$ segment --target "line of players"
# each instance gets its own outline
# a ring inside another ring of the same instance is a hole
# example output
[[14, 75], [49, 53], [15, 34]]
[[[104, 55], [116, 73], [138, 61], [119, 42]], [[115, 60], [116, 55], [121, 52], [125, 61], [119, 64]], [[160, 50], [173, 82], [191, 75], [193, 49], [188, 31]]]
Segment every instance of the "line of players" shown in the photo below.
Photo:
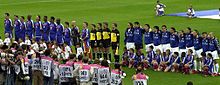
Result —
[[[154, 69], [158, 71], [163, 70], [166, 72], [170, 70], [171, 70], [172, 65], [172, 64], [177, 63], [178, 67], [183, 63], [190, 67], [190, 71], [192, 70], [193, 73], [198, 72], [202, 72], [203, 67], [208, 65], [209, 69], [209, 73], [213, 74], [217, 74], [218, 72], [219, 66], [216, 60], [220, 59], [219, 58], [218, 53], [219, 46], [218, 45], [218, 41], [216, 37], [215, 38], [212, 32], [208, 33], [204, 31], [201, 35], [197, 30], [191, 31], [193, 30], [189, 27], [184, 31], [182, 30], [178, 32], [176, 30], [173, 26], [168, 31], [166, 25], [162, 25], [161, 30], [160, 30], [158, 26], [154, 26], [152, 30], [150, 26], [151, 25], [147, 24], [145, 24], [142, 29], [139, 23], [140, 22], [135, 22], [133, 27], [133, 23], [128, 23], [128, 27], [125, 33], [125, 40], [126, 48], [124, 51], [123, 60], [123, 64], [128, 66], [130, 67], [134, 66], [135, 67], [139, 62], [143, 62], [143, 67], [147, 68], [149, 66], [153, 67]], [[143, 45], [144, 45], [147, 53], [146, 58], [143, 54], [141, 50], [143, 49]], [[135, 54], [134, 52], [134, 48], [137, 50]], [[157, 63], [156, 67], [154, 64]], [[190, 57], [188, 59], [188, 56], [192, 56]], [[207, 60], [210, 58], [212, 60]], [[206, 63], [210, 62], [210, 64]], [[180, 60], [177, 59], [180, 58]], [[181, 55], [182, 57], [179, 56]]]
[[[43, 39], [46, 43], [51, 42], [55, 42], [59, 45], [64, 44], [62, 43], [67, 43], [67, 45], [72, 46], [72, 42], [76, 48], [76, 44], [81, 44], [81, 40], [83, 45], [84, 55], [86, 56], [88, 55], [91, 59], [93, 55], [94, 60], [96, 55], [98, 58], [102, 58], [102, 54], [106, 60], [107, 58], [111, 61], [111, 52], [109, 52], [109, 47], [112, 46], [113, 53], [115, 56], [116, 49], [119, 47], [120, 35], [119, 31], [117, 29], [117, 23], [113, 23], [112, 26], [112, 30], [109, 29], [108, 24], [107, 22], [101, 23], [96, 24], [98, 25], [92, 24], [91, 25], [91, 30], [90, 32], [88, 28], [89, 24], [86, 22], [83, 23], [83, 28], [81, 33], [80, 35], [79, 29], [76, 25], [74, 20], [72, 23], [72, 29], [70, 28], [69, 23], [70, 22], [65, 22], [65, 23], [64, 27], [61, 23], [61, 19], [57, 18], [55, 23], [55, 18], [53, 17], [50, 18], [50, 21], [48, 21], [47, 16], [44, 16], [44, 22], [41, 22], [41, 18], [40, 15], [36, 16], [36, 20], [35, 22], [31, 19], [31, 15], [28, 15], [27, 18], [26, 23], [24, 17], [22, 16], [19, 18], [16, 14], [14, 17], [14, 23], [11, 21], [9, 13], [5, 13], [5, 19], [4, 23], [5, 29], [5, 33], [9, 34], [9, 38], [12, 38], [13, 30], [14, 28], [15, 39], [18, 43], [19, 39], [24, 42], [25, 40], [25, 36], [27, 36], [31, 41], [34, 36], [36, 40], [36, 42], [38, 42]], [[120, 62], [119, 61], [119, 56], [116, 55], [116, 61]], [[92, 52], [90, 52], [90, 47], [92, 48]]]

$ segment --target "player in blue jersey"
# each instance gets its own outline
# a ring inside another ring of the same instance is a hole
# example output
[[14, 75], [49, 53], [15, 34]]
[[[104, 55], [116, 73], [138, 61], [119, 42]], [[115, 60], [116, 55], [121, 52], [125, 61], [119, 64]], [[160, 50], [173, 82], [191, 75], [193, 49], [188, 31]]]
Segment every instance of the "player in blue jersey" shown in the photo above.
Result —
[[190, 49], [189, 49], [186, 56], [182, 59], [183, 69], [182, 67], [183, 73], [184, 74], [190, 74], [190, 70], [191, 71], [194, 64], [193, 63], [193, 51]]
[[44, 22], [42, 26], [43, 32], [42, 38], [43, 38], [45, 42], [49, 42], [49, 32], [50, 26], [48, 21], [48, 17], [46, 16], [44, 16]]
[[215, 75], [217, 75], [219, 70], [219, 65], [217, 61], [219, 58], [217, 50], [218, 49], [217, 44], [218, 46], [218, 42], [217, 37], [216, 39], [212, 32], [210, 32], [208, 36], [209, 42], [209, 49], [207, 53], [211, 53], [214, 60], [214, 71]]
[[146, 52], [148, 52], [149, 48], [149, 46], [153, 46], [153, 32], [150, 31], [150, 25], [149, 24], [145, 24], [144, 27], [145, 30], [144, 35], [144, 40]]
[[187, 16], [190, 18], [194, 18], [195, 16], [195, 12], [192, 6], [193, 5], [190, 5], [187, 11]]
[[30, 18], [33, 16], [29, 15], [27, 16], [26, 27], [26, 31], [27, 37], [28, 35], [31, 40], [33, 38], [34, 28], [34, 24], [32, 19]]
[[179, 57], [179, 53], [178, 52], [174, 52], [171, 59], [171, 72], [179, 72], [180, 69], [179, 68], [181, 62], [181, 58]]
[[23, 16], [21, 16], [20, 19], [20, 24], [21, 22], [20, 27], [20, 37], [24, 43], [25, 39], [26, 27], [25, 17]]
[[135, 44], [135, 49], [138, 50], [142, 50], [143, 48], [143, 37], [144, 29], [143, 29], [140, 27], [140, 23], [138, 22], [134, 22], [134, 36], [133, 36]]
[[[64, 26], [65, 29], [63, 30], [63, 32], [62, 32], [62, 36], [64, 36], [64, 42], [67, 43], [68, 46], [71, 46], [73, 44], [71, 43], [71, 30], [69, 26], [69, 22], [65, 22], [65, 25]], [[63, 40], [63, 37], [62, 37]], [[63, 32], [65, 32], [63, 33]], [[64, 35], [63, 34], [64, 34]], [[60, 37], [61, 38], [61, 37]], [[62, 43], [61, 44], [62, 44]]]
[[35, 33], [35, 37], [37, 42], [39, 42], [42, 38], [42, 24], [40, 15], [37, 15], [36, 20], [35, 24], [34, 22]]
[[10, 15], [9, 13], [5, 13], [5, 17], [4, 24], [5, 32], [3, 33], [8, 33], [9, 34], [9, 38], [12, 38], [12, 32], [13, 28], [11, 19], [10, 18], [9, 19]]
[[176, 32], [176, 29], [173, 27], [171, 27], [170, 32], [171, 33], [170, 38], [170, 43], [171, 51], [172, 53], [177, 52], [179, 52], [179, 46], [178, 48], [179, 42], [179, 38]]
[[83, 43], [84, 52], [84, 56], [86, 56], [90, 58], [91, 59], [92, 59], [92, 55], [90, 49], [90, 42], [89, 44], [90, 40], [90, 33], [88, 27], [88, 22], [84, 22], [83, 25], [82, 33], [81, 36]]
[[162, 52], [163, 52], [162, 49], [161, 42], [161, 33], [158, 26], [154, 26], [153, 38], [154, 50], [154, 51], [158, 49], [162, 50], [161, 51]]
[[206, 52], [208, 51], [209, 47], [209, 39], [206, 37], [208, 36], [207, 32], [203, 32], [202, 35], [202, 46], [203, 52], [207, 53]]
[[[157, 48], [156, 53], [152, 59], [152, 62], [151, 63], [154, 71], [159, 71], [159, 69], [160, 71], [159, 66], [162, 61], [162, 54], [160, 50], [158, 49]], [[152, 47], [154, 46], [150, 46], [150, 50]], [[152, 55], [152, 54], [151, 53], [151, 55]]]
[[203, 64], [203, 73], [205, 77], [209, 75], [215, 76], [214, 72], [214, 68], [213, 64], [214, 66], [214, 61], [211, 53], [209, 53], [208, 52], [207, 57], [206, 57], [202, 60], [204, 61]]
[[130, 22], [129, 21], [127, 28], [125, 32], [125, 38], [124, 43], [126, 44], [126, 48], [129, 50], [131, 48], [135, 49], [133, 48], [135, 48], [134, 39], [134, 31], [133, 24]]
[[161, 38], [161, 42], [162, 52], [164, 52], [168, 49], [170, 49], [170, 33], [171, 32], [167, 31], [167, 26], [166, 25], [162, 25]]
[[187, 50], [190, 49], [193, 51], [193, 56], [195, 53], [194, 47], [193, 38], [192, 31], [190, 27], [187, 27], [186, 32], [185, 30], [185, 34], [186, 48]]
[[[55, 36], [57, 36], [57, 40], [56, 40], [59, 45], [63, 44], [64, 41], [63, 40], [64, 27], [61, 23], [61, 22], [60, 18], [57, 18], [56, 21], [56, 25], [57, 23], [56, 27], [57, 31], [57, 35]], [[70, 46], [70, 42], [68, 42], [69, 47]], [[69, 29], [69, 26], [68, 27]]]
[[14, 29], [15, 37], [15, 41], [17, 41], [17, 43], [20, 37], [21, 27], [21, 23], [18, 16], [16, 15], [14, 15]]
[[50, 22], [49, 29], [50, 27], [49, 32], [50, 42], [53, 42], [57, 39], [56, 36], [57, 38], [56, 33], [57, 35], [56, 23], [53, 21], [55, 21], [55, 17], [52, 16], [50, 19]]
[[170, 69], [171, 65], [171, 61], [172, 55], [170, 50], [168, 48], [165, 53], [164, 51], [161, 61], [160, 66], [159, 70], [160, 68], [160, 71], [168, 72]]
[[[203, 52], [202, 47], [202, 38], [199, 34], [198, 30], [194, 30], [192, 33], [193, 35], [194, 47], [195, 51], [194, 66], [194, 72], [201, 71], [201, 66], [202, 68], [201, 61], [201, 57], [202, 59], [201, 53]], [[198, 60], [198, 64], [197, 62]]]
[[182, 54], [184, 51], [186, 54], [186, 46], [185, 35], [183, 30], [181, 30], [181, 32], [180, 30], [178, 34], [179, 36], [179, 46], [178, 44], [179, 50], [179, 54]]

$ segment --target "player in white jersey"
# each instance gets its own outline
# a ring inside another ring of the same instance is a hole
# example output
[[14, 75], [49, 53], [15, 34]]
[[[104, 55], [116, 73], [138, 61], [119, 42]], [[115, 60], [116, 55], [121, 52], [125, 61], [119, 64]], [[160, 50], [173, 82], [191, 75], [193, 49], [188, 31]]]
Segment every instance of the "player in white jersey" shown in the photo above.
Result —
[[109, 64], [107, 60], [103, 60], [101, 63], [101, 65], [102, 67], [98, 69], [98, 85], [110, 85], [110, 69]]
[[195, 12], [191, 4], [187, 11], [187, 14], [189, 18], [194, 18], [195, 16]]
[[163, 4], [159, 2], [161, 1], [158, 0], [157, 3], [157, 4], [155, 8], [156, 12], [156, 16], [161, 16], [165, 15], [165, 10], [163, 9], [167, 7]]
[[135, 73], [132, 77], [133, 81], [133, 85], [147, 85], [147, 80], [150, 78], [142, 72], [142, 68], [140, 65], [137, 69], [136, 74]]
[[126, 75], [122, 70], [121, 72], [120, 64], [115, 63], [117, 64], [115, 64], [115, 69], [111, 70], [111, 77], [110, 84], [113, 85], [122, 85], [122, 77], [123, 79]]
[[92, 81], [92, 85], [98, 85], [98, 69], [102, 66], [98, 63], [100, 63], [98, 59], [94, 60], [94, 63], [90, 65], [91, 67]]
[[91, 85], [91, 81], [90, 81], [92, 76], [91, 75], [91, 66], [88, 64], [89, 60], [88, 58], [84, 58], [83, 60], [83, 64], [81, 68], [80, 66], [79, 75], [79, 77], [80, 85]]

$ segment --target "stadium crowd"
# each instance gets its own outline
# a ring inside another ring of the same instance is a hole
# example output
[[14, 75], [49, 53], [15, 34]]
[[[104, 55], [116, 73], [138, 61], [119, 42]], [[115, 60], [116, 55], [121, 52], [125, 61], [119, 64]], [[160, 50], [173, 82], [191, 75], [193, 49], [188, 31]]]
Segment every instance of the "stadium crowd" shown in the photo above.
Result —
[[[197, 30], [193, 30], [189, 27], [185, 30], [177, 31], [173, 26], [168, 31], [166, 25], [163, 25], [160, 30], [159, 26], [154, 26], [152, 29], [149, 24], [146, 24], [142, 27], [139, 22], [129, 23], [127, 29], [125, 30], [124, 43], [125, 45], [124, 52], [121, 59], [119, 54], [120, 34], [117, 23], [112, 23], [112, 29], [109, 28], [109, 24], [106, 22], [94, 24], [88, 24], [88, 22], [83, 22], [83, 26], [81, 32], [77, 26], [75, 21], [70, 22], [65, 22], [63, 27], [60, 19], [52, 16], [48, 22], [48, 16], [44, 16], [42, 23], [40, 15], [37, 15], [35, 21], [32, 20], [32, 16], [28, 15], [26, 21], [24, 16], [20, 16], [14, 15], [14, 21], [10, 20], [10, 13], [5, 13], [4, 28], [5, 26], [5, 39], [0, 41], [0, 57], [1, 55], [0, 64], [1, 67], [0, 72], [0, 83], [6, 85], [62, 85], [74, 85], [78, 84], [83, 85], [122, 85], [122, 79], [127, 75], [121, 70], [121, 65], [131, 68], [136, 68], [137, 73], [133, 75], [134, 85], [145, 85], [148, 78], [148, 76], [141, 72], [142, 70], [151, 68], [155, 71], [174, 72], [181, 72], [185, 74], [194, 73], [201, 73], [206, 76], [211, 75], [217, 77], [219, 66], [216, 60], [219, 59], [218, 52], [218, 41], [212, 32], [208, 33], [204, 31], [201, 35]], [[110, 67], [110, 63], [114, 63], [114, 69]], [[115, 61], [112, 61], [112, 53], [114, 58]], [[76, 50], [71, 50], [73, 46]], [[146, 50], [142, 51], [143, 47]]]

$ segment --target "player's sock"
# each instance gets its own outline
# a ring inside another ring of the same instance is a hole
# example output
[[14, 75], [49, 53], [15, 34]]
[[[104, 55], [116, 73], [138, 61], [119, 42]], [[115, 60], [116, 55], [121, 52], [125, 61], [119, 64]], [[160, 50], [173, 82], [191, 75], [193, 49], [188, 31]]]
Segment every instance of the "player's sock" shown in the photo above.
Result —
[[109, 59], [111, 62], [111, 53], [108, 53]]
[[194, 60], [194, 70], [197, 71], [197, 62], [198, 61]]
[[103, 53], [104, 59], [105, 60], [107, 60], [107, 53], [105, 52]]
[[96, 55], [99, 60], [100, 57], [100, 53], [99, 51]]
[[215, 74], [216, 73], [218, 73], [219, 69], [219, 64], [217, 62], [214, 67]]
[[92, 53], [93, 61], [96, 57], [96, 52], [94, 52]]
[[119, 55], [115, 55], [114, 58], [115, 58], [115, 62], [119, 63]]
[[199, 70], [201, 73], [202, 69], [202, 63], [203, 62], [199, 61]]

